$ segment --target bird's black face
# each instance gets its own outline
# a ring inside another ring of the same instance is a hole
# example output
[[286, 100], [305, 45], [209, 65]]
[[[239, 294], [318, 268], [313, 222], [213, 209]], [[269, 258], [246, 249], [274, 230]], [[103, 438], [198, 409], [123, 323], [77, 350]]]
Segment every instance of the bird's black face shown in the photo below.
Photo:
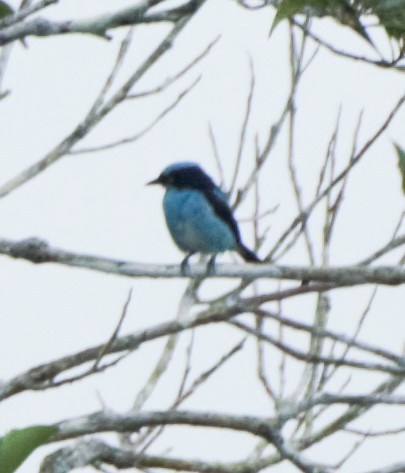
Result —
[[165, 187], [172, 187], [182, 189], [186, 188], [204, 190], [210, 189], [215, 185], [211, 179], [198, 165], [194, 166], [189, 166], [181, 168], [169, 169], [162, 172], [158, 178], [148, 183], [148, 185], [159, 184]]
[[165, 187], [166, 187], [170, 185], [170, 179], [162, 173], [159, 177], [147, 183], [147, 185], [161, 185]]

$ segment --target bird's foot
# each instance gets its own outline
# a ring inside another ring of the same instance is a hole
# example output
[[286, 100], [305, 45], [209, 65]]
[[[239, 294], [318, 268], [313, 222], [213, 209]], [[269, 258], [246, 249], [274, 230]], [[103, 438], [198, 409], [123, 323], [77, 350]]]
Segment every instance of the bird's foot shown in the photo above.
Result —
[[186, 256], [181, 263], [180, 268], [181, 274], [182, 276], [186, 276], [189, 275], [190, 271], [190, 269], [189, 258], [195, 253], [191, 253], [187, 255]]
[[215, 274], [215, 263], [216, 255], [213, 255], [209, 260], [207, 264], [206, 271], [206, 275], [209, 276]]

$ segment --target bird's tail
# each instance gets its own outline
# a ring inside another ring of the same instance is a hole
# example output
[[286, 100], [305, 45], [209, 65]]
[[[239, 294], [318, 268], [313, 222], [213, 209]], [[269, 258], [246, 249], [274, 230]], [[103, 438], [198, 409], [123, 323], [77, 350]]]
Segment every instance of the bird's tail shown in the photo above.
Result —
[[258, 256], [256, 254], [241, 243], [239, 243], [238, 250], [239, 253], [243, 258], [246, 262], [251, 262], [260, 263], [262, 262]]

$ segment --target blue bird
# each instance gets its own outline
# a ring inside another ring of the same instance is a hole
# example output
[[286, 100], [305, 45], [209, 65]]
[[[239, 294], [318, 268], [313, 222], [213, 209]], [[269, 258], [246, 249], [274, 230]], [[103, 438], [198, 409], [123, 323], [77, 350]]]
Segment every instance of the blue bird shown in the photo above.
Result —
[[171, 235], [178, 248], [187, 254], [181, 264], [183, 273], [188, 264], [188, 259], [195, 253], [209, 254], [213, 255], [209, 263], [209, 270], [214, 264], [215, 256], [219, 253], [229, 250], [237, 251], [247, 262], [261, 262], [254, 252], [249, 249], [242, 243], [239, 229], [225, 194], [201, 168], [198, 164], [191, 162], [177, 162], [165, 168], [158, 178], [148, 183], [148, 185], [159, 184], [166, 188], [163, 204], [166, 222]]

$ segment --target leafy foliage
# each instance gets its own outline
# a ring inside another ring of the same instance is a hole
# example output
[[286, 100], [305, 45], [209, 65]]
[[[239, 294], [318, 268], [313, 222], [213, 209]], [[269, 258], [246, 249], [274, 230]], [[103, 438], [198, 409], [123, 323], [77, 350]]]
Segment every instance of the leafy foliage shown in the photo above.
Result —
[[381, 24], [385, 29], [388, 35], [400, 39], [405, 39], [405, 0], [365, 0], [361, 2], [364, 6], [365, 10], [376, 16]]
[[57, 430], [55, 426], [38, 425], [36, 426], [31, 426], [23, 429], [13, 430], [0, 439], [0, 459], [1, 473], [13, 473], [15, 471], [34, 449], [46, 442]]
[[0, 0], [0, 19], [13, 13], [14, 13], [14, 10], [5, 2]]
[[311, 17], [319, 17], [330, 16], [342, 24], [350, 27], [366, 39], [369, 39], [361, 20], [361, 16], [375, 16], [380, 24], [386, 31], [388, 35], [397, 39], [403, 39], [405, 36], [405, 0], [282, 0], [279, 4], [272, 28], [273, 29], [283, 20], [291, 17], [296, 14], [305, 14]]
[[398, 166], [401, 174], [402, 180], [402, 186], [403, 192], [405, 195], [405, 150], [403, 149], [397, 145], [395, 145], [398, 157]]

